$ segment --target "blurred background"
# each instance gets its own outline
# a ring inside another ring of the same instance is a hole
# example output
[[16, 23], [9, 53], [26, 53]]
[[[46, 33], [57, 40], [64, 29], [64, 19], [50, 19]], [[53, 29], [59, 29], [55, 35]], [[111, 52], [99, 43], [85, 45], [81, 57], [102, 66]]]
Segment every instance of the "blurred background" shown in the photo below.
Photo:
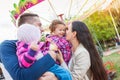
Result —
[[29, 6], [22, 12], [30, 12], [37, 13], [40, 17], [41, 23], [42, 21], [42, 26], [45, 30], [44, 34], [45, 33], [49, 32], [48, 27], [52, 20], [57, 19], [59, 19], [63, 21], [67, 24], [70, 24], [68, 23], [75, 20], [79, 20], [82, 21], [86, 23], [91, 32], [97, 49], [101, 57], [102, 58], [106, 68], [110, 71], [115, 73], [114, 75], [110, 74], [112, 75], [112, 80], [120, 80], [120, 56], [120, 5], [120, 0], [63, 0], [65, 1], [59, 0], [44, 0], [41, 2], [34, 2], [37, 1], [39, 0], [5, 0], [0, 2], [0, 11], [1, 9], [0, 16], [0, 43], [5, 40], [16, 39], [17, 39], [16, 36], [17, 28], [15, 24], [16, 24], [16, 17], [15, 19], [16, 14], [18, 14], [18, 18], [21, 13], [20, 9], [27, 5], [28, 1], [35, 4], [33, 6]]

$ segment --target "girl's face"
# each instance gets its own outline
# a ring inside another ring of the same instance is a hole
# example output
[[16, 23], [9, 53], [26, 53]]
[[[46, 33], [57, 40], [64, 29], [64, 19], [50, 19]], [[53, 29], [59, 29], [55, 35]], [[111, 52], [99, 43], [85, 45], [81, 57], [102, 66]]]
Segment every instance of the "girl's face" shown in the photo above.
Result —
[[69, 27], [68, 25], [68, 30], [66, 32], [66, 40], [71, 41], [73, 39], [73, 35], [71, 23]]
[[66, 34], [65, 33], [66, 26], [65, 26], [62, 24], [57, 24], [57, 26], [54, 32], [54, 35], [59, 35], [57, 36], [62, 37]]

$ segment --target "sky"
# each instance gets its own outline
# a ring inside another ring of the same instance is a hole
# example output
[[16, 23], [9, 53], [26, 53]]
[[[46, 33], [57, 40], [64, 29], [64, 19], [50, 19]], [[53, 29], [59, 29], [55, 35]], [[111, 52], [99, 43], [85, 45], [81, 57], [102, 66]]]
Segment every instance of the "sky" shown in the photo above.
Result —
[[[0, 44], [3, 40], [10, 39], [16, 39], [16, 33], [17, 29], [13, 24], [11, 21], [10, 14], [10, 12], [9, 11], [13, 9], [13, 3], [17, 3], [20, 1], [18, 0], [3, 0], [2, 2], [1, 0], [0, 7], [0, 11], [1, 9], [0, 14]], [[40, 16], [43, 16], [47, 18], [48, 19], [50, 17], [51, 18], [55, 17], [53, 16], [50, 14], [52, 16], [49, 16], [49, 17], [44, 13], [47, 13], [43, 11], [47, 11], [45, 7], [46, 6], [43, 7], [34, 7], [30, 9], [32, 11], [40, 14]], [[58, 9], [58, 14], [60, 14], [60, 12], [64, 11], [64, 10], [64, 6], [62, 6], [63, 8], [62, 10], [60, 10], [59, 9], [59, 8], [61, 5], [53, 5]], [[91, 2], [87, 5], [86, 5], [84, 10], [88, 8], [89, 6], [90, 5], [94, 3], [91, 3], [97, 0], [94, 0], [90, 1], [92, 0], [89, 1]], [[104, 9], [105, 5], [109, 4], [111, 0], [106, 0], [107, 2], [103, 7]], [[76, 5], [73, 9], [72, 7], [72, 10], [76, 10], [74, 9], [76, 8], [78, 7]], [[44, 4], [43, 2], [40, 6], [45, 5]], [[61, 4], [67, 4], [65, 2]], [[72, 12], [71, 15], [74, 13], [76, 12]], [[50, 10], [48, 7], [47, 9]], [[82, 0], [81, 0], [82, 2], [84, 1]], [[57, 0], [52, 0], [55, 1]], [[75, 2], [74, 4], [76, 4]], [[80, 5], [79, 3], [78, 5]], [[41, 11], [43, 12], [40, 12]]]
[[15, 0], [3, 0], [5, 1], [1, 1], [0, 4], [0, 11], [1, 9], [0, 14], [0, 42], [4, 41], [2, 40], [11, 39], [16, 39], [16, 27], [12, 24], [10, 16], [9, 10], [13, 9], [13, 5], [12, 4], [17, 1]]

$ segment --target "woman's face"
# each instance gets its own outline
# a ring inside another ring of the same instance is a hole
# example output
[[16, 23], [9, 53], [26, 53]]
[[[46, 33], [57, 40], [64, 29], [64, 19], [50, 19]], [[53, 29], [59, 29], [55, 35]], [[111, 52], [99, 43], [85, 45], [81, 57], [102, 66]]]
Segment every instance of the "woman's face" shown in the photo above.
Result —
[[66, 40], [71, 41], [73, 37], [72, 27], [71, 23], [69, 27], [68, 25], [68, 30], [66, 32]]

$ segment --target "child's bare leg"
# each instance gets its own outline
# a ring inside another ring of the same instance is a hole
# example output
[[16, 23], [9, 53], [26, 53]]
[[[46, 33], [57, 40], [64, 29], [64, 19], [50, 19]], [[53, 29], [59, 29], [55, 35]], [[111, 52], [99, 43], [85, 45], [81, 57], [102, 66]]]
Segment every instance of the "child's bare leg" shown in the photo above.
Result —
[[56, 76], [51, 72], [47, 72], [43, 74], [42, 77], [41, 77], [37, 80], [58, 80]]

